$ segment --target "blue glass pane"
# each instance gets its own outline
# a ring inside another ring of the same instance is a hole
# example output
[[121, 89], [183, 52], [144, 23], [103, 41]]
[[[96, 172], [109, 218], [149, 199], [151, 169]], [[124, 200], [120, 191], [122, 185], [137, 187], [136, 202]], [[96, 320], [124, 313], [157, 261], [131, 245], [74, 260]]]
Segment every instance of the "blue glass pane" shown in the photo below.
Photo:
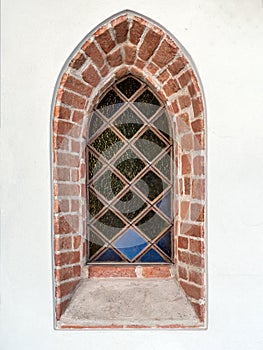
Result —
[[139, 260], [141, 262], [165, 262], [165, 261], [162, 256], [153, 249], [152, 248], [146, 252]]
[[170, 257], [171, 257], [171, 232], [168, 232], [158, 241], [157, 246], [166, 254]]
[[96, 261], [101, 262], [121, 262], [122, 260], [122, 259], [115, 251], [110, 248], [109, 248], [97, 259], [96, 260]]
[[157, 206], [164, 214], [170, 218], [171, 218], [171, 192], [168, 192], [157, 204]]
[[114, 244], [114, 246], [120, 250], [123, 254], [131, 260], [143, 249], [147, 246], [147, 242], [133, 229], [128, 229]]

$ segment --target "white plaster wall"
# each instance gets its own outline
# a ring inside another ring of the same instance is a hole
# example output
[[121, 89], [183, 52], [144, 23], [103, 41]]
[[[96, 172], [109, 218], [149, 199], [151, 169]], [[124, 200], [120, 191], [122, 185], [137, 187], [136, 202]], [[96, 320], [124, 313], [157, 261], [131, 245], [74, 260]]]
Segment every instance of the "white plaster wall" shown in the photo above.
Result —
[[[263, 66], [263, 6], [261, 0], [162, 0], [127, 1], [97, 0], [2, 0], [2, 122], [1, 133], [2, 147], [1, 174], [2, 178], [1, 245], [1, 325], [0, 350], [61, 349], [115, 349], [139, 350], [162, 349], [214, 349], [263, 349], [262, 317], [263, 307], [262, 297], [263, 289], [263, 216], [262, 212], [263, 178]], [[54, 331], [52, 315], [50, 191], [50, 158], [49, 149], [50, 107], [55, 82], [65, 60], [81, 39], [95, 26], [110, 15], [126, 8], [131, 9], [149, 16], [170, 30], [187, 49], [193, 58], [201, 76], [206, 96], [208, 115], [209, 177], [208, 181], [209, 287], [209, 330], [203, 331]]]

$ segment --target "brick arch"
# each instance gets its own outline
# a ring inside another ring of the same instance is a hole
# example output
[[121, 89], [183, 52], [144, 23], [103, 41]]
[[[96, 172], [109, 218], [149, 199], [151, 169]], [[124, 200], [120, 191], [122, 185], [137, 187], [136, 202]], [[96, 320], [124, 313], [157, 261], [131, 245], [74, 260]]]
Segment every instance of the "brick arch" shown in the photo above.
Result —
[[64, 69], [55, 92], [53, 115], [53, 159], [54, 263], [56, 310], [57, 319], [59, 319], [81, 279], [82, 269], [85, 264], [86, 188], [85, 189], [86, 173], [85, 149], [88, 120], [91, 111], [104, 91], [117, 80], [130, 73], [143, 80], [153, 88], [163, 101], [170, 114], [175, 132], [175, 139], [177, 176], [175, 185], [177, 202], [175, 217], [176, 231], [176, 277], [203, 322], [205, 315], [205, 268], [204, 213], [205, 187], [204, 102], [198, 78], [189, 59], [184, 51], [168, 32], [155, 23], [133, 12], [127, 11], [108, 20], [85, 39]]

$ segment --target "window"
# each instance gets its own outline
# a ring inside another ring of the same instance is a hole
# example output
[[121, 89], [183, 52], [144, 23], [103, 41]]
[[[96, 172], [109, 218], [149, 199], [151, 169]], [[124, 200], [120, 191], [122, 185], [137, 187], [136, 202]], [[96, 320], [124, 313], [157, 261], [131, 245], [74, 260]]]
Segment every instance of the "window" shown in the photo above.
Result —
[[109, 262], [128, 263], [171, 263], [172, 259], [173, 219], [172, 201], [173, 197], [172, 174], [172, 136], [170, 123], [164, 106], [149, 86], [132, 76], [128, 76], [114, 84], [103, 96], [92, 114], [89, 126], [89, 138], [87, 147], [88, 201], [88, 222], [87, 263]]

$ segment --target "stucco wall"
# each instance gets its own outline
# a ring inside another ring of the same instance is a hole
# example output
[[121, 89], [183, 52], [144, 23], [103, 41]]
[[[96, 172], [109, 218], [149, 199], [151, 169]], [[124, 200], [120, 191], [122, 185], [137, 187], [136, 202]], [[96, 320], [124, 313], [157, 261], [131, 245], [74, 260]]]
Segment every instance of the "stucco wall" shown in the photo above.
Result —
[[[261, 318], [262, 313], [263, 271], [262, 259], [263, 235], [262, 211], [263, 145], [262, 64], [263, 10], [262, 1], [206, 1], [194, 0], [176, 1], [112, 1], [58, 0], [32, 1], [4, 0], [2, 4], [2, 98], [2, 116], [1, 131], [2, 149], [1, 174], [2, 178], [1, 293], [1, 349], [53, 349], [57, 348], [100, 349], [194, 349], [261, 349], [263, 340]], [[193, 58], [200, 75], [206, 96], [208, 119], [208, 217], [209, 331], [146, 331], [88, 331], [66, 332], [53, 330], [53, 315], [51, 257], [51, 213], [49, 136], [50, 130], [50, 110], [53, 91], [57, 77], [67, 57], [83, 37], [101, 21], [124, 8], [128, 8], [146, 15], [163, 25], [183, 44]]]

